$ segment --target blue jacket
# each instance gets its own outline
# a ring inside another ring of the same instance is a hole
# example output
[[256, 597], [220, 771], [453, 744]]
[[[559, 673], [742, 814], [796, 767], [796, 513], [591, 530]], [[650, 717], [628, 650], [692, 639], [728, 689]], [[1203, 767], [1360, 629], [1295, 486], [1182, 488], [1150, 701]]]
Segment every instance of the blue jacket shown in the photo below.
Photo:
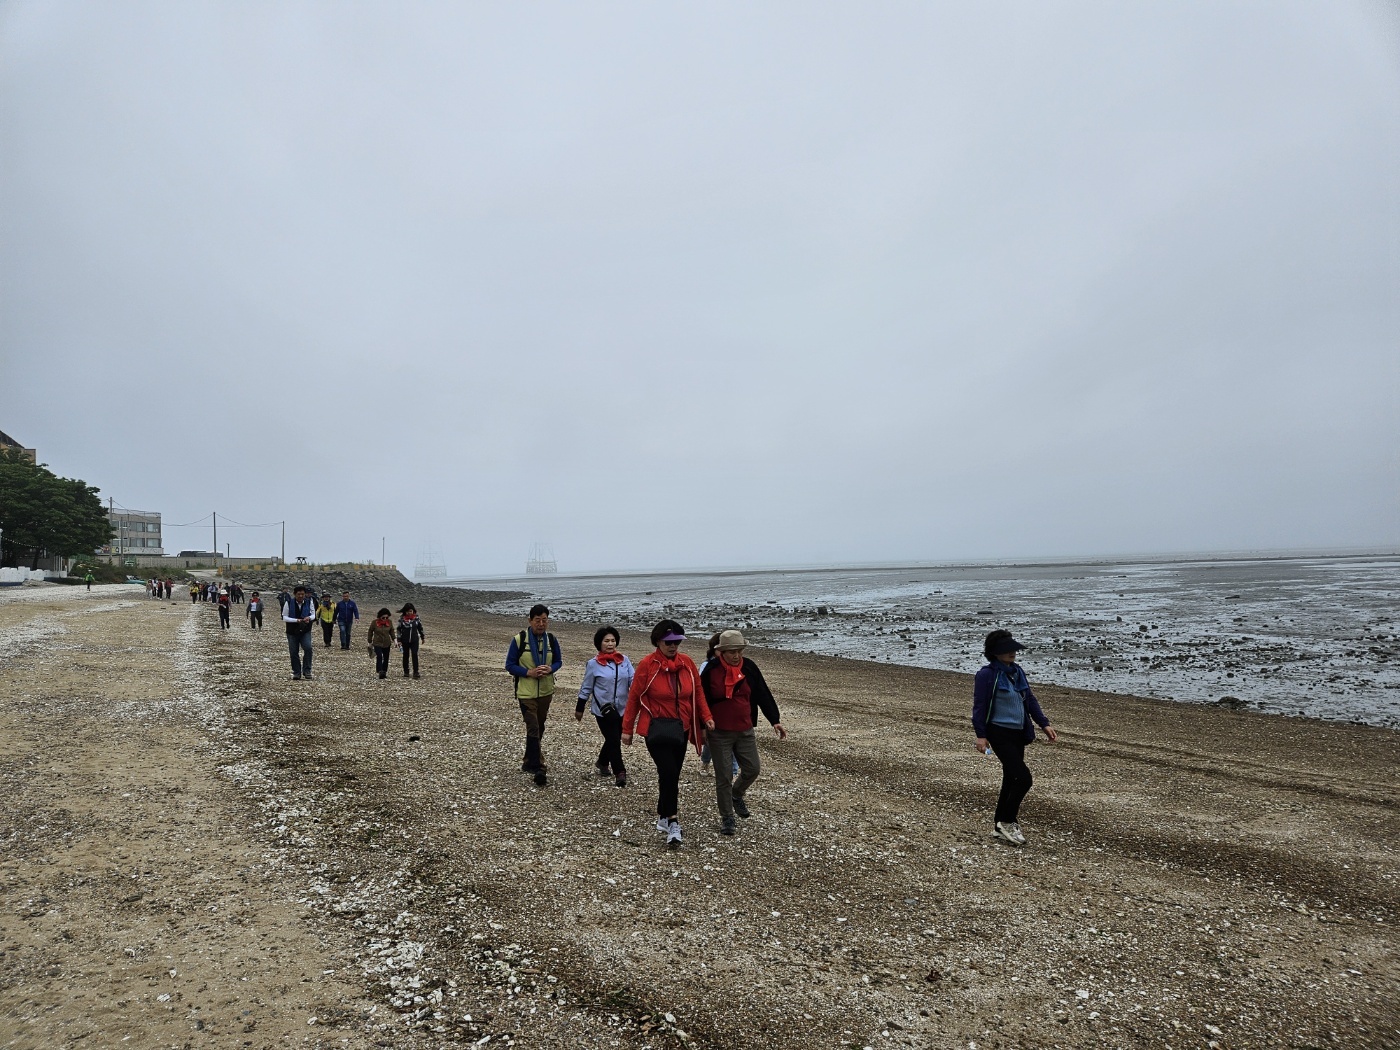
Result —
[[343, 599], [335, 606], [335, 620], [340, 623], [352, 623], [359, 619], [357, 604], [351, 599]]
[[588, 661], [578, 696], [577, 711], [583, 711], [591, 699], [591, 704], [588, 708], [593, 715], [601, 717], [609, 708], [621, 716], [624, 710], [635, 671], [630, 659], [624, 655], [621, 663], [600, 664], [596, 657]]
[[1043, 729], [1050, 724], [1031, 689], [1023, 669], [1016, 663], [1007, 665], [999, 661], [991, 661], [976, 672], [973, 695], [972, 724], [977, 737], [985, 739], [992, 700], [996, 690], [998, 679], [1004, 677], [1010, 686], [1022, 696], [1025, 706], [1024, 734], [1027, 744], [1035, 740], [1035, 724]]

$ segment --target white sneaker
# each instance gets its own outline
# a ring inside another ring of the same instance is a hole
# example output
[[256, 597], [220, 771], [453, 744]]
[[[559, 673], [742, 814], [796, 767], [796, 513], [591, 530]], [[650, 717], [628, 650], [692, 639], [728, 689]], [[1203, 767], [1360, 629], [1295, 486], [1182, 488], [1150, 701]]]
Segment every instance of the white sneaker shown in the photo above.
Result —
[[1005, 822], [995, 822], [994, 836], [1014, 846], [1024, 845], [1025, 841], [1015, 823]]
[[670, 848], [679, 848], [682, 844], [682, 834], [680, 824], [676, 819], [669, 822], [669, 828], [667, 834], [667, 846]]
[[658, 817], [656, 823], [656, 830], [660, 833], [664, 834], [668, 833], [670, 825], [668, 818]]

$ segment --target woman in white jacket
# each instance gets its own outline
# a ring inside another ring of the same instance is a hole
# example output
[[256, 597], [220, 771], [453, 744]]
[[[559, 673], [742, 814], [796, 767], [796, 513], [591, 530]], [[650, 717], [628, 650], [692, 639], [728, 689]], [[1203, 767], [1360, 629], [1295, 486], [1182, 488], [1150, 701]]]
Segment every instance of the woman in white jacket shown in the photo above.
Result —
[[603, 626], [596, 632], [593, 639], [598, 655], [588, 661], [578, 698], [574, 717], [581, 722], [586, 708], [594, 715], [604, 739], [595, 767], [599, 776], [613, 776], [618, 787], [625, 787], [627, 780], [621, 749], [621, 732], [622, 718], [635, 670], [629, 658], [617, 650], [621, 635], [614, 626]]

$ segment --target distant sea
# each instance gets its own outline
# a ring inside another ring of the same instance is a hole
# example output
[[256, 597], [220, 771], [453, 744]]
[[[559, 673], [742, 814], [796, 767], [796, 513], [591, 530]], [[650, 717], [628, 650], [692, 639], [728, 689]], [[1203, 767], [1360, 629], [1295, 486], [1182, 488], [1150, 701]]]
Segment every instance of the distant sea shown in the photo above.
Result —
[[[455, 586], [522, 591], [549, 605], [556, 619], [645, 630], [664, 615], [676, 618], [693, 634], [689, 652], [702, 655], [705, 635], [722, 627], [739, 626], [759, 645], [972, 673], [982, 664], [982, 638], [995, 627], [1009, 628], [1028, 647], [1021, 659], [1033, 681], [1400, 728], [1400, 601], [1400, 555], [1162, 561], [921, 566], [915, 567], [538, 576], [452, 581]], [[490, 611], [521, 616], [520, 602], [498, 602]]]

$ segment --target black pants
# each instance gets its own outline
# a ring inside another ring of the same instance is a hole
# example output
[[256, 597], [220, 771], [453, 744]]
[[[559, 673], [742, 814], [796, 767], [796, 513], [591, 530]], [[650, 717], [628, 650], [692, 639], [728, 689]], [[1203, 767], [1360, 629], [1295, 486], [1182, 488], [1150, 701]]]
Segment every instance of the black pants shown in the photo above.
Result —
[[263, 625], [263, 615], [261, 611], [250, 611], [248, 615], [251, 628], [261, 629]]
[[622, 725], [620, 713], [613, 707], [608, 706], [603, 715], [595, 717], [604, 739], [596, 764], [599, 769], [610, 769], [615, 778], [627, 775], [622, 755], [621, 740]]
[[334, 625], [333, 622], [321, 621], [324, 647], [330, 647], [331, 643]]
[[419, 673], [419, 640], [415, 638], [402, 646], [403, 671], [406, 677], [410, 672], [410, 655], [412, 664], [412, 674], [416, 677]]
[[684, 740], [677, 743], [649, 738], [647, 740], [647, 748], [657, 768], [659, 792], [657, 811], [659, 817], [671, 818], [678, 815], [678, 792], [680, 775], [688, 742]]
[[387, 647], [374, 647], [374, 651], [376, 659], [376, 673], [381, 679], [386, 677], [390, 659], [390, 654], [391, 650]]
[[987, 729], [987, 740], [1002, 765], [1003, 778], [994, 819], [996, 822], [1017, 823], [1020, 805], [1032, 786], [1033, 777], [1023, 758], [1026, 744], [1023, 730], [997, 726], [988, 724]]
[[226, 606], [220, 604], [219, 611], [220, 625], [221, 629], [226, 629], [230, 627], [230, 609]]

